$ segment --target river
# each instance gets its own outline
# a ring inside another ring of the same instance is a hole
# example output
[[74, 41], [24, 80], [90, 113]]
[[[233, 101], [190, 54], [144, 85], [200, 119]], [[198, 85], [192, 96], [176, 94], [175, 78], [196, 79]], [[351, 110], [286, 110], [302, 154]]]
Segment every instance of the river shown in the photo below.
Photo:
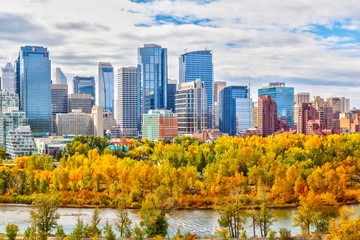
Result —
[[[176, 234], [178, 227], [182, 233], [191, 232], [192, 234], [196, 234], [202, 237], [214, 235], [215, 229], [220, 229], [217, 220], [219, 216], [217, 212], [213, 210], [176, 210], [168, 217], [169, 227], [168, 232], [171, 236]], [[22, 234], [30, 223], [30, 206], [1, 204], [0, 207], [0, 233], [5, 233], [6, 224], [17, 224]], [[93, 208], [59, 208], [60, 219], [58, 220], [58, 224], [63, 226], [64, 230], [68, 234], [72, 231], [76, 224], [78, 217], [82, 218], [85, 223], [90, 223], [93, 210]], [[296, 234], [300, 232], [299, 228], [292, 227], [292, 222], [291, 218], [295, 213], [296, 209], [293, 208], [289, 209], [274, 209], [273, 212], [276, 220], [270, 228], [278, 232], [280, 228], [284, 228], [291, 229], [292, 234]], [[115, 210], [108, 208], [100, 209], [101, 227], [105, 225], [107, 219], [111, 225], [116, 219]], [[140, 219], [138, 214], [139, 210], [129, 209], [129, 216], [132, 220], [133, 226], [139, 223]], [[245, 226], [246, 231], [248, 236], [252, 236], [252, 225], [250, 219], [247, 219]], [[358, 213], [358, 205], [351, 205], [350, 207], [354, 208]]]

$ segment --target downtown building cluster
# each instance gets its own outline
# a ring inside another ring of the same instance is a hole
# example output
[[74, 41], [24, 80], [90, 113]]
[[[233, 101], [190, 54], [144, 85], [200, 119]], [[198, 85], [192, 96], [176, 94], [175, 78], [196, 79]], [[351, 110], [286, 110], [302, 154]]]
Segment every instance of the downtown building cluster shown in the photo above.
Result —
[[211, 49], [183, 53], [179, 58], [179, 81], [168, 80], [168, 70], [167, 49], [155, 44], [146, 44], [138, 49], [138, 62], [137, 66], [121, 67], [115, 72], [111, 62], [99, 62], [97, 83], [94, 76], [75, 76], [72, 80], [73, 91], [69, 94], [68, 78], [58, 66], [51, 75], [51, 62], [48, 49], [40, 46], [29, 46], [21, 47], [19, 54], [13, 65], [8, 63], [2, 68], [1, 85], [1, 103], [2, 107], [0, 119], [1, 146], [7, 150], [12, 148], [9, 141], [16, 130], [18, 135], [23, 133], [23, 138], [19, 137], [26, 147], [18, 156], [35, 149], [33, 137], [91, 135], [102, 137], [129, 138], [147, 138], [151, 140], [172, 140], [175, 136], [188, 135], [198, 138], [203, 141], [210, 141], [224, 135], [245, 137], [253, 135], [268, 136], [286, 132], [290, 134], [296, 133], [324, 135], [343, 132], [358, 132], [360, 118], [357, 109], [350, 110], [350, 100], [343, 97], [323, 99], [317, 96], [310, 102], [310, 93], [294, 93], [294, 88], [278, 82], [265, 84], [258, 91], [258, 101], [251, 99], [249, 86], [229, 86], [223, 81], [214, 81], [214, 69]]

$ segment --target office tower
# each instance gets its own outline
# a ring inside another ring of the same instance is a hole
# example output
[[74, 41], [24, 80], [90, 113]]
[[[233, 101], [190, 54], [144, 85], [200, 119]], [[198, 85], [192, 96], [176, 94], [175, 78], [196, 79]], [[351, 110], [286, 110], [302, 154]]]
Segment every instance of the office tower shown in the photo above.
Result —
[[168, 79], [167, 54], [167, 49], [155, 44], [145, 44], [143, 48], [138, 48], [138, 63], [137, 67], [138, 89], [139, 94], [138, 97], [138, 119], [142, 120], [142, 115], [147, 114], [149, 110], [156, 109], [165, 109], [167, 102], [167, 83]]
[[20, 126], [28, 125], [28, 121], [24, 112], [19, 112], [19, 100], [17, 94], [13, 92], [8, 90], [3, 90], [5, 91], [0, 91], [0, 146], [6, 150], [6, 144], [9, 131], [13, 131], [15, 129]]
[[252, 99], [249, 98], [249, 90], [247, 86], [229, 86], [221, 90], [219, 96], [219, 128], [222, 133], [226, 133], [230, 135], [230, 136], [234, 136], [238, 133], [242, 131], [247, 129], [252, 128], [253, 124], [252, 111]]
[[272, 97], [271, 98], [276, 102], [277, 108], [277, 112], [279, 118], [280, 116], [280, 119], [284, 120], [288, 123], [291, 128], [294, 128], [294, 88], [292, 87], [285, 87], [285, 83], [274, 82], [276, 83], [271, 83], [263, 84], [261, 89], [258, 90], [258, 94], [259, 96], [263, 96], [267, 95]]
[[310, 126], [312, 126], [313, 125], [309, 124], [309, 121], [319, 121], [319, 115], [317, 111], [312, 105], [311, 103], [301, 103], [303, 104], [299, 105], [299, 108], [297, 112], [298, 118], [297, 116], [298, 121], [297, 128], [297, 133], [303, 133], [301, 134], [311, 135], [311, 131]]
[[275, 101], [276, 100], [273, 100], [271, 96], [266, 95], [264, 96], [258, 96], [258, 123], [259, 129], [261, 136], [266, 137], [274, 133], [276, 128], [277, 109], [277, 105]]
[[94, 135], [95, 137], [99, 137], [103, 138], [104, 136], [104, 128], [103, 123], [104, 125], [104, 118], [103, 120], [104, 115], [103, 114], [104, 110], [103, 107], [99, 106], [93, 106], [91, 113], [92, 115], [93, 123], [94, 131], [93, 129]]
[[16, 85], [15, 79], [16, 75], [15, 74], [15, 69], [12, 65], [12, 64], [8, 62], [4, 68], [2, 68], [1, 87], [2, 90], [6, 90], [5, 89], [10, 91], [15, 92], [15, 83]]
[[19, 108], [22, 109], [20, 99], [20, 54], [17, 59], [16, 59], [14, 63], [15, 69], [15, 92], [18, 96], [19, 100]]
[[168, 80], [167, 91], [167, 109], [172, 110], [170, 111], [175, 112], [175, 97], [177, 89], [177, 81], [175, 80]]
[[52, 84], [51, 87], [51, 132], [52, 134], [56, 134], [56, 114], [59, 113], [68, 113], [68, 85], [66, 84]]
[[334, 120], [340, 119], [339, 118], [339, 114], [341, 113], [342, 107], [341, 98], [337, 97], [330, 97], [332, 98], [327, 98], [326, 102], [328, 103], [329, 107], [332, 107], [333, 112], [333, 116]]
[[334, 118], [333, 117], [333, 110], [331, 106], [330, 108], [330, 104], [320, 97], [319, 96], [315, 96], [312, 102], [311, 102], [313, 107], [318, 111], [319, 115], [319, 119], [321, 123], [321, 129], [333, 129]]
[[220, 81], [215, 81], [214, 84], [214, 114], [215, 124], [215, 128], [219, 128], [219, 94], [222, 89], [226, 87], [226, 82]]
[[180, 135], [187, 134], [193, 134], [207, 128], [207, 100], [206, 91], [203, 83], [199, 78], [195, 82], [191, 82], [179, 84], [177, 93], [175, 97], [175, 111], [178, 117], [178, 130]]
[[148, 114], [144, 114], [143, 117], [142, 134], [143, 138], [146, 138], [153, 141], [164, 140], [173, 140], [178, 134], [178, 119], [176, 114], [169, 110], [149, 110]]
[[71, 94], [69, 95], [68, 104], [69, 108], [68, 112], [72, 112], [77, 109], [77, 110], [81, 110], [83, 113], [90, 114], [93, 106], [93, 97], [89, 94]]
[[303, 103], [310, 103], [310, 93], [308, 92], [298, 92], [294, 94], [294, 104], [297, 105], [301, 105]]
[[118, 69], [118, 86], [117, 121], [118, 126], [126, 137], [138, 137], [138, 124], [140, 121], [137, 114], [138, 101], [137, 82], [137, 67], [124, 67]]
[[93, 135], [93, 119], [91, 114], [86, 114], [82, 112], [79, 110], [69, 113], [60, 113], [56, 114], [56, 124], [57, 134], [58, 136], [75, 135], [83, 135], [88, 136]]
[[73, 86], [74, 94], [89, 94], [92, 96], [93, 100], [93, 104], [95, 104], [95, 81], [94, 77], [83, 77], [75, 76], [73, 80]]
[[51, 124], [51, 62], [47, 48], [38, 46], [27, 46], [21, 47], [20, 56], [20, 103], [21, 109], [25, 112], [32, 131], [38, 134], [50, 132]]
[[22, 156], [26, 156], [31, 154], [37, 152], [37, 150], [30, 126], [28, 125], [26, 126], [20, 126], [12, 131], [9, 131], [8, 136], [7, 144], [6, 145], [6, 149], [12, 159], [14, 159], [17, 157]]
[[343, 97], [341, 97], [341, 113], [348, 113], [350, 110], [350, 99]]
[[106, 111], [110, 111], [114, 114], [114, 70], [111, 64], [112, 63], [105, 62], [101, 62], [99, 63], [98, 72], [98, 78], [97, 99], [97, 105], [103, 107], [105, 112]]
[[204, 84], [206, 90], [207, 98], [208, 115], [207, 118], [207, 128], [214, 128], [214, 108], [214, 82], [213, 73], [212, 52], [209, 50], [203, 50], [199, 51], [195, 51], [182, 54], [179, 58], [179, 84], [187, 82], [196, 81], [196, 79], [200, 79]]
[[253, 127], [256, 128], [258, 127], [258, 102], [253, 102]]
[[54, 77], [53, 84], [68, 84], [67, 82], [67, 78], [63, 72], [62, 72], [61, 68], [57, 67], [56, 68], [54, 73]]

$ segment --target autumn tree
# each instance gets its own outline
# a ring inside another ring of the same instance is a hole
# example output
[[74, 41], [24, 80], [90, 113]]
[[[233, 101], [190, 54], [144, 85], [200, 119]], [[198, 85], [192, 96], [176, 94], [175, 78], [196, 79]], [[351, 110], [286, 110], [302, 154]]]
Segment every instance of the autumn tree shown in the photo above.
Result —
[[351, 240], [356, 240], [360, 239], [360, 215], [355, 218], [350, 218], [350, 216], [355, 214], [355, 210], [347, 207], [342, 207], [340, 210], [340, 220], [336, 221], [338, 220], [333, 219], [330, 221], [330, 225], [329, 230], [330, 234], [326, 236], [326, 240], [344, 240], [342, 239]]
[[8, 224], [6, 227], [6, 235], [8, 238], [8, 240], [15, 240], [16, 237], [19, 230], [18, 226], [14, 224]]
[[270, 227], [273, 223], [275, 220], [272, 210], [268, 207], [267, 203], [262, 203], [261, 206], [260, 211], [257, 212], [258, 217], [257, 215], [258, 222], [257, 222], [260, 228], [261, 236], [263, 237], [267, 237], [267, 235], [270, 229]]
[[128, 216], [128, 212], [126, 208], [125, 201], [125, 199], [121, 199], [118, 204], [118, 206], [116, 210], [117, 219], [115, 223], [116, 228], [119, 233], [120, 233], [120, 237], [126, 236], [130, 235], [131, 231], [131, 225], [132, 221], [131, 220]]
[[239, 200], [235, 200], [230, 202], [229, 203], [223, 204], [217, 209], [220, 215], [220, 217], [218, 220], [219, 225], [223, 228], [227, 228], [232, 238], [239, 238], [241, 230], [243, 230], [246, 219], [244, 212], [241, 208], [241, 204]]

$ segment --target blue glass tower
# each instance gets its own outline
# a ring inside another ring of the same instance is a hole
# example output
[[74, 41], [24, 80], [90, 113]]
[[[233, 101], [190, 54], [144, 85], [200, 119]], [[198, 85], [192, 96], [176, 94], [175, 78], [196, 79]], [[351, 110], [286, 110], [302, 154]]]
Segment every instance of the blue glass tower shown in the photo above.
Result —
[[142, 115], [147, 114], [149, 110], [156, 109], [163, 109], [167, 107], [167, 83], [168, 79], [167, 58], [167, 49], [155, 44], [145, 44], [143, 48], [138, 48], [138, 63], [137, 67], [138, 89], [138, 112], [139, 124], [142, 120]]
[[76, 94], [91, 94], [94, 100], [95, 98], [95, 81], [94, 77], [83, 77], [75, 76], [73, 80], [73, 86], [75, 95]]
[[16, 59], [14, 64], [15, 68], [15, 93], [18, 94], [19, 100], [19, 107], [21, 110], [20, 94], [20, 54], [17, 59]]
[[172, 110], [170, 111], [175, 112], [175, 97], [177, 89], [177, 81], [175, 80], [168, 80], [167, 91], [167, 109]]
[[252, 112], [252, 99], [249, 98], [249, 91], [247, 86], [230, 86], [221, 90], [219, 96], [219, 127], [221, 132], [227, 133], [231, 136], [235, 136], [239, 132], [251, 128], [253, 123]]
[[96, 104], [103, 107], [105, 111], [110, 111], [114, 113], [114, 70], [111, 64], [112, 63], [100, 62], [98, 71], [99, 73], [98, 83], [97, 94], [97, 101], [99, 102]]
[[39, 46], [27, 46], [21, 47], [20, 54], [20, 95], [21, 109], [25, 112], [32, 131], [38, 134], [50, 132], [51, 120], [51, 62], [47, 48]]
[[213, 112], [214, 100], [214, 90], [213, 92], [214, 84], [213, 72], [212, 53], [210, 50], [203, 50], [199, 51], [189, 52], [181, 55], [179, 59], [179, 84], [186, 82], [196, 81], [196, 79], [200, 79], [204, 83], [207, 95], [208, 119], [208, 125], [207, 123], [208, 128], [213, 128], [214, 124], [214, 116]]
[[279, 118], [280, 116], [280, 119], [284, 120], [288, 123], [291, 128], [294, 128], [294, 88], [292, 87], [285, 87], [285, 83], [281, 83], [275, 82], [277, 83], [272, 83], [264, 84], [262, 88], [258, 90], [258, 95], [261, 96], [268, 95], [272, 97], [275, 101], [277, 105], [277, 112]]

